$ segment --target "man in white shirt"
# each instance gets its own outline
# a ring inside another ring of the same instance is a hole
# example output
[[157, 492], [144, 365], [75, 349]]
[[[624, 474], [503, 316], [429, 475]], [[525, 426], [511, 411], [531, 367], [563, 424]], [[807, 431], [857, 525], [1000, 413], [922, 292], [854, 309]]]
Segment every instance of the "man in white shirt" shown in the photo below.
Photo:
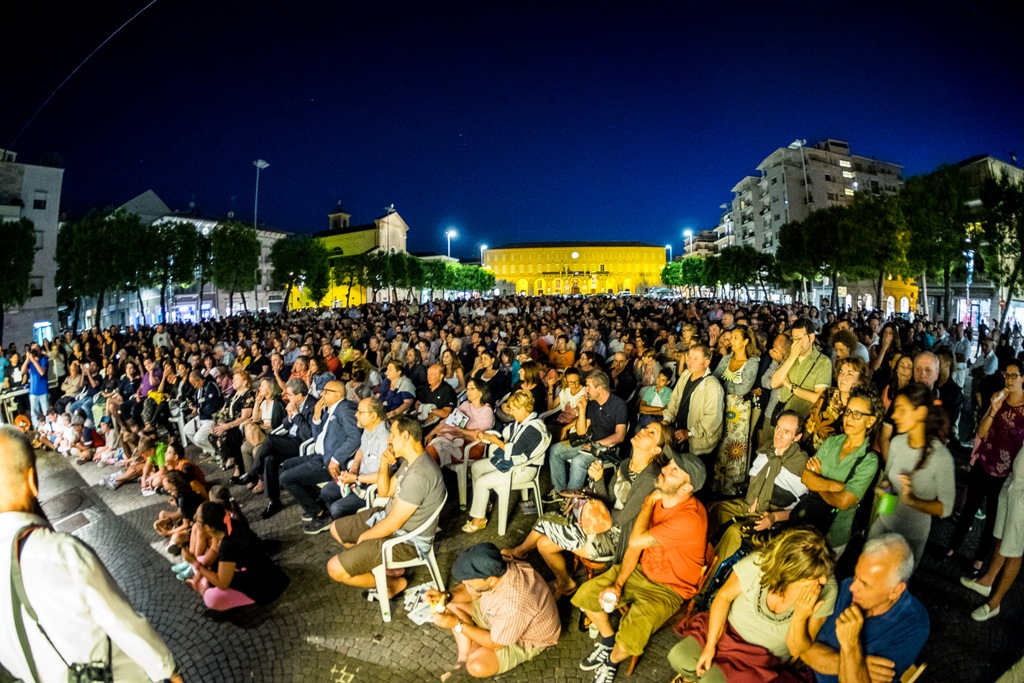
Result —
[[[34, 453], [27, 439], [18, 431], [0, 427], [0, 564], [4, 578], [0, 583], [0, 662], [15, 678], [42, 683], [64, 683], [69, 680], [69, 665], [78, 664], [110, 665], [114, 681], [182, 681], [169, 650], [145, 618], [134, 612], [93, 550], [72, 536], [52, 530], [45, 519], [35, 514], [38, 492]], [[25, 592], [16, 613], [10, 576], [20, 577]], [[21, 550], [17, 566], [12, 563], [15, 541]]]

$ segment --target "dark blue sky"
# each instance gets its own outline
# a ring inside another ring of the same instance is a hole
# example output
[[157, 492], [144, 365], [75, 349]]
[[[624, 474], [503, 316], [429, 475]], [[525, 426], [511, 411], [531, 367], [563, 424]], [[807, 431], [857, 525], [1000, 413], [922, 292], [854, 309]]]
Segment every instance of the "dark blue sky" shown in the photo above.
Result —
[[[367, 222], [393, 203], [410, 226], [410, 251], [444, 251], [446, 226], [460, 231], [452, 251], [474, 258], [480, 243], [585, 238], [672, 242], [678, 254], [683, 228], [712, 228], [733, 185], [776, 148], [797, 139], [845, 138], [856, 153], [902, 163], [908, 176], [985, 152], [1008, 160], [1010, 150], [1024, 155], [1024, 51], [1003, 32], [1021, 27], [1022, 12], [1003, 2], [824, 2], [696, 3], [430, 2], [268, 2], [160, 0], [98, 52], [56, 96], [13, 146], [22, 161], [34, 162], [50, 151], [60, 155], [66, 168], [63, 205], [73, 218], [90, 207], [118, 204], [149, 188], [175, 209], [185, 209], [193, 198], [201, 214], [222, 217], [234, 203], [237, 217], [252, 220], [256, 158], [270, 162], [260, 181], [260, 223], [304, 233], [326, 228], [326, 213], [340, 200], [355, 222]], [[0, 48], [0, 146], [6, 146], [55, 86], [95, 47], [146, 2], [73, 3], [57, 12], [50, 3], [23, 3]]]

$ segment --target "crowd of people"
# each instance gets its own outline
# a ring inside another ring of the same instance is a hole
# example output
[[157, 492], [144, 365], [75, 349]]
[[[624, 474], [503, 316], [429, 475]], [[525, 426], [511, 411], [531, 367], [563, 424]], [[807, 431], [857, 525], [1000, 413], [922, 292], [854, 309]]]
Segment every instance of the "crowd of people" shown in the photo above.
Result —
[[[328, 576], [379, 601], [394, 599], [409, 583], [401, 571], [389, 572], [383, 596], [374, 575], [386, 540], [409, 535], [391, 551], [398, 562], [424, 556], [434, 542], [437, 520], [452, 529], [443, 469], [461, 470], [473, 489], [463, 533], [480, 533], [495, 514], [490, 504], [510, 485], [527, 486], [546, 471], [552, 489], [519, 513], [538, 515], [530, 534], [504, 549], [482, 542], [462, 552], [452, 567], [453, 590], [428, 593], [437, 627], [453, 631], [458, 656], [452, 668], [479, 677], [505, 672], [557, 644], [561, 630], [556, 603], [569, 598], [597, 640], [580, 667], [600, 683], [610, 683], [624, 661], [634, 666], [653, 634], [682, 612], [669, 662], [684, 681], [894, 681], [912, 666], [929, 635], [928, 613], [906, 588], [926, 551], [952, 562], [984, 506], [980, 542], [961, 583], [988, 600], [970, 611], [976, 622], [996, 617], [1024, 556], [1024, 499], [1017, 461], [1024, 444], [1024, 366], [1007, 336], [919, 319], [912, 323], [865, 312], [825, 313], [808, 306], [625, 298], [510, 297], [489, 300], [367, 305], [338, 310], [246, 315], [193, 324], [88, 331], [0, 353], [0, 387], [28, 386], [19, 409], [30, 417], [37, 448], [53, 449], [79, 464], [114, 468], [104, 484], [112, 490], [135, 481], [140, 495], [167, 495], [170, 506], [153, 525], [182, 561], [171, 568], [214, 611], [274, 600], [289, 583], [249, 526], [235, 498], [262, 495], [262, 520], [296, 505], [306, 534], [328, 533], [340, 547], [326, 567]], [[933, 520], [953, 517], [952, 544], [937, 551], [927, 549]], [[204, 460], [223, 470], [226, 485], [207, 487]], [[965, 496], [956, 495], [957, 460], [970, 467]], [[554, 579], [548, 584], [529, 562], [535, 550]]]

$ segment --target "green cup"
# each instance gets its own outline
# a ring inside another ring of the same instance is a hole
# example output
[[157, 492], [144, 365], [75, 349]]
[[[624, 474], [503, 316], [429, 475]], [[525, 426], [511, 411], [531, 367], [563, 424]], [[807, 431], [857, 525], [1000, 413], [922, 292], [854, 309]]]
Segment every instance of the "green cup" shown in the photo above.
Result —
[[897, 508], [898, 498], [895, 494], [885, 494], [880, 497], [877, 509], [878, 514], [893, 514]]

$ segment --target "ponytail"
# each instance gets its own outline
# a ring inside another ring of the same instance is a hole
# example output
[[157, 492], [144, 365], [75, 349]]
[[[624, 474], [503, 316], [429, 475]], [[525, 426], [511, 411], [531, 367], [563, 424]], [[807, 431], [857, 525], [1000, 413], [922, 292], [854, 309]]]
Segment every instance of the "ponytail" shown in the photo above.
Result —
[[950, 425], [947, 413], [939, 401], [935, 400], [934, 393], [923, 384], [912, 382], [901, 389], [896, 395], [905, 397], [915, 409], [927, 406], [927, 413], [925, 419], [925, 443], [917, 463], [912, 471], [916, 472], [924, 468], [934, 448], [935, 442], [945, 445], [949, 438]]

